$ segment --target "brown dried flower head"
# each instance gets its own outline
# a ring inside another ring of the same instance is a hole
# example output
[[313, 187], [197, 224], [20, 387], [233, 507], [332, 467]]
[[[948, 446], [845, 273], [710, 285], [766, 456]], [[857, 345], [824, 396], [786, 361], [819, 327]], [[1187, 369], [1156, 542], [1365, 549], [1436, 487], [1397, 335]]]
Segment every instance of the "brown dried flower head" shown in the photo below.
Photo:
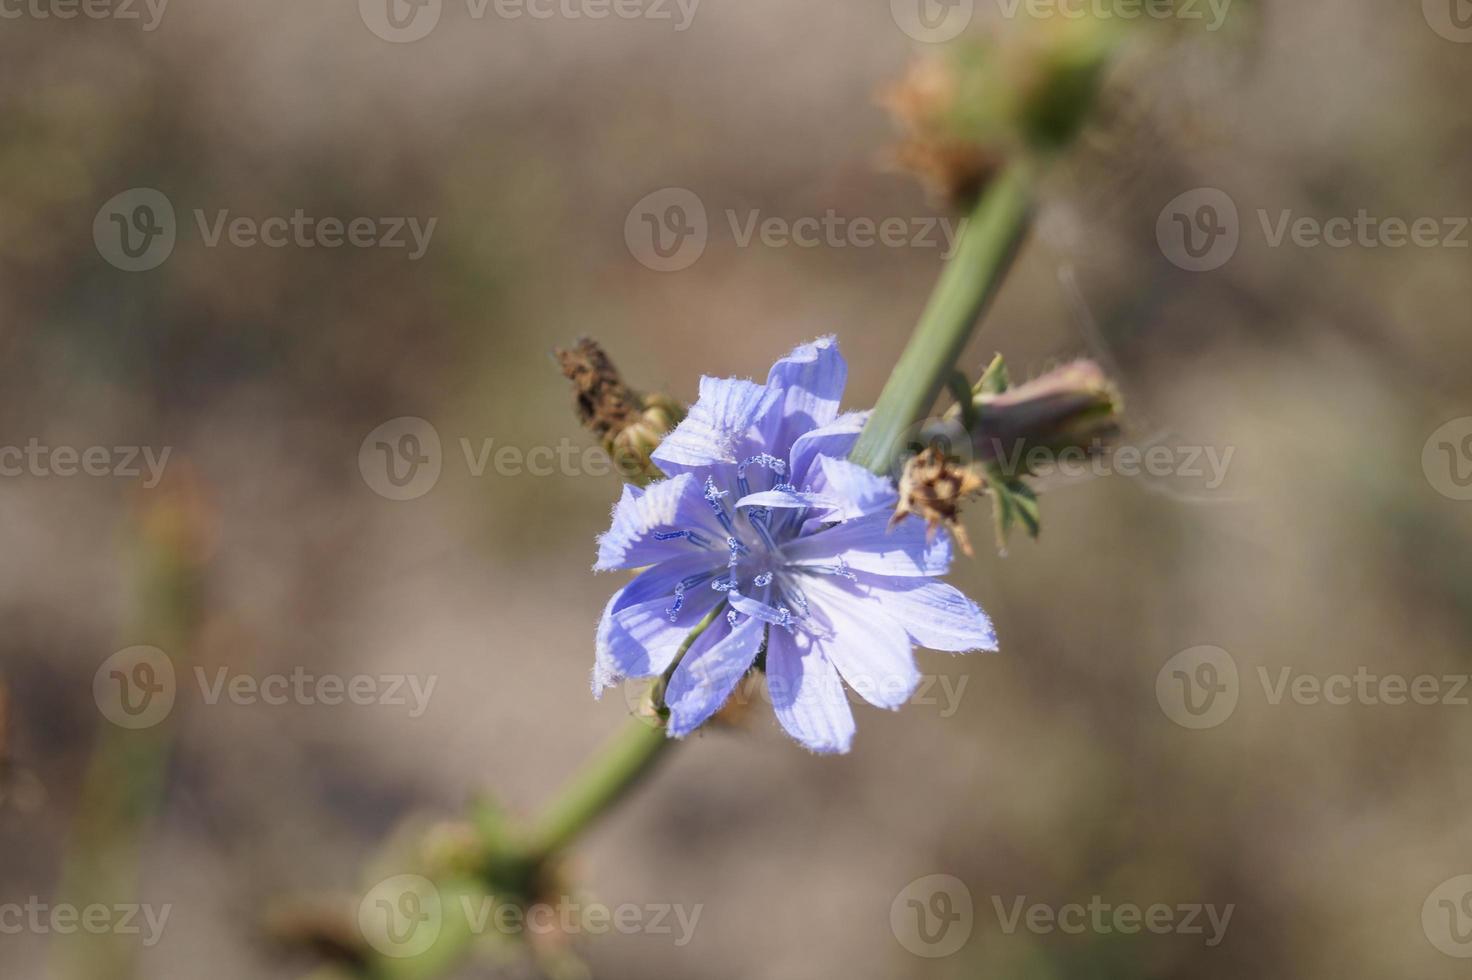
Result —
[[565, 377], [573, 383], [576, 412], [581, 423], [597, 436], [624, 479], [644, 482], [661, 476], [650, 456], [663, 437], [684, 418], [684, 410], [678, 403], [660, 394], [641, 395], [627, 386], [605, 351], [593, 339], [581, 338], [572, 349], [556, 349], [554, 353]]
[[955, 67], [947, 60], [933, 58], [917, 61], [902, 80], [881, 93], [880, 102], [891, 114], [903, 131], [903, 136], [892, 152], [892, 162], [899, 169], [915, 174], [933, 196], [963, 206], [975, 199], [1000, 165], [1000, 155], [977, 140], [957, 133], [953, 120], [959, 88]]
[[944, 454], [938, 447], [931, 446], [908, 460], [899, 481], [899, 502], [891, 521], [891, 527], [912, 513], [925, 520], [932, 538], [937, 529], [945, 527], [965, 555], [972, 556], [973, 552], [967, 532], [958, 518], [962, 501], [986, 488], [985, 480], [973, 468], [963, 465], [957, 457]]

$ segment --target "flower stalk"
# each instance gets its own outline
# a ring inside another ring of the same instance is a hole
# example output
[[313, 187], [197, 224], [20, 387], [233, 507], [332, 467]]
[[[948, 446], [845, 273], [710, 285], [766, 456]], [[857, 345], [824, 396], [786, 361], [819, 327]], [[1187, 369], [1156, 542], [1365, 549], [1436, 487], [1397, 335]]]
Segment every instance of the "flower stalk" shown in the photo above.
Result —
[[928, 412], [955, 366], [977, 322], [998, 289], [1026, 235], [1033, 207], [1031, 171], [1020, 159], [1006, 166], [980, 197], [960, 237], [954, 256], [949, 260], [911, 338], [887, 382], [850, 458], [875, 473], [889, 473], [907, 429]]

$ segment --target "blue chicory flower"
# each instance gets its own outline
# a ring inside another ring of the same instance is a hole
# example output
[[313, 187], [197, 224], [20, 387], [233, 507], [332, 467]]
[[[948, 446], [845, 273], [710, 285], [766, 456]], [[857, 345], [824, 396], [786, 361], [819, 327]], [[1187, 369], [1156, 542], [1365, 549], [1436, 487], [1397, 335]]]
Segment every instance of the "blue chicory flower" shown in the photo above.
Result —
[[846, 460], [868, 413], [838, 414], [847, 366], [831, 336], [799, 347], [772, 367], [767, 383], [702, 377], [699, 398], [684, 421], [660, 443], [652, 458], [669, 477], [646, 488], [626, 486], [599, 547], [595, 570], [645, 569], [609, 601], [597, 630], [594, 695], [626, 678], [659, 677], [669, 668], [688, 633], [723, 602], [726, 608], [690, 647], [673, 672], [665, 692], [669, 735], [680, 738], [694, 731], [723, 705], [741, 679], [763, 653], [770, 699], [781, 726], [798, 742], [820, 754], [847, 752], [856, 727], [842, 683], [876, 706], [895, 710], [910, 697], [920, 680], [911, 645], [956, 652], [997, 649], [993, 626], [979, 607], [936, 577], [947, 572], [952, 554], [947, 536], [930, 540], [921, 521], [888, 526], [898, 498], [893, 483]]

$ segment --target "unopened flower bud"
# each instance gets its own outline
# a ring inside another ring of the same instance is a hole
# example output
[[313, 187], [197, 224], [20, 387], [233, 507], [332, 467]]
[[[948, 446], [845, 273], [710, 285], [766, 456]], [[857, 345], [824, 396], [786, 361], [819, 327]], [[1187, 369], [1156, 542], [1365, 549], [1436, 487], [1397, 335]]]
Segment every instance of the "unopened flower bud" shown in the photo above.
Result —
[[[1117, 433], [1121, 401], [1117, 390], [1095, 362], [1081, 359], [1048, 372], [1016, 387], [976, 393], [973, 404], [978, 417], [971, 430], [977, 460], [997, 465], [1008, 478], [1022, 476], [1031, 450], [1040, 447], [1053, 457], [1067, 449], [1095, 450]], [[1000, 358], [993, 367], [1000, 369]]]
[[992, 497], [999, 549], [1004, 547], [1007, 532], [1017, 523], [1035, 536], [1039, 528], [1036, 492], [1023, 481], [1037, 462], [1037, 449], [1050, 461], [1066, 450], [1096, 452], [1116, 432], [1120, 401], [1118, 393], [1096, 363], [1085, 360], [1075, 361], [1011, 389], [1004, 362], [998, 356], [972, 392], [970, 404], [956, 409], [970, 434], [972, 459], [966, 461], [934, 444], [909, 460], [899, 479], [899, 499], [891, 524], [913, 514], [925, 520], [931, 533], [945, 527], [965, 554], [973, 554], [967, 534], [958, 517], [963, 500], [983, 490]]

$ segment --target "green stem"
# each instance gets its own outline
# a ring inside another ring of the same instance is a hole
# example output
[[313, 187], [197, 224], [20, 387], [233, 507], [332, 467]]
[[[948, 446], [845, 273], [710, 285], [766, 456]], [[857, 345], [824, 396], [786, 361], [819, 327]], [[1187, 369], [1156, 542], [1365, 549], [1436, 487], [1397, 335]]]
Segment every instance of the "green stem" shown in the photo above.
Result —
[[[635, 718], [602, 752], [593, 758], [546, 809], [523, 846], [525, 858], [534, 866], [542, 864], [575, 839], [595, 820], [622, 798], [649, 771], [674, 741], [667, 736], [662, 724], [654, 719]], [[706, 631], [725, 607], [723, 601], [696, 625], [683, 641], [669, 669], [653, 691], [653, 706], [663, 713], [663, 689], [674, 669], [698, 637]]]
[[1020, 162], [1009, 165], [989, 186], [976, 205], [909, 342], [900, 357], [852, 453], [851, 459], [877, 473], [888, 472], [906, 430], [930, 409], [963, 350], [979, 318], [997, 290], [1028, 229], [1032, 206], [1031, 177], [1027, 165]]
[[577, 838], [587, 827], [628, 793], [654, 766], [675, 741], [667, 736], [663, 726], [636, 717], [586, 764], [544, 811], [524, 845], [526, 859], [533, 864], [542, 864]]

